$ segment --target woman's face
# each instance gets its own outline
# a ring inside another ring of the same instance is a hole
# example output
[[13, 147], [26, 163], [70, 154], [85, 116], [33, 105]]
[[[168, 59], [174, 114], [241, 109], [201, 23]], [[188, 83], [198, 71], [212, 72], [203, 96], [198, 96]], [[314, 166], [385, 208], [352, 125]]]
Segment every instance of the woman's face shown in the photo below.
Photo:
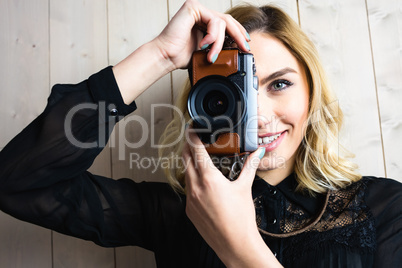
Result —
[[272, 184], [276, 185], [293, 171], [295, 163], [295, 153], [303, 138], [303, 129], [307, 120], [309, 100], [309, 90], [304, 68], [298, 61], [280, 41], [267, 34], [261, 33], [252, 33], [250, 42], [251, 52], [254, 54], [259, 82], [258, 109], [258, 132], [260, 147], [266, 147], [266, 152], [259, 165], [257, 174]]

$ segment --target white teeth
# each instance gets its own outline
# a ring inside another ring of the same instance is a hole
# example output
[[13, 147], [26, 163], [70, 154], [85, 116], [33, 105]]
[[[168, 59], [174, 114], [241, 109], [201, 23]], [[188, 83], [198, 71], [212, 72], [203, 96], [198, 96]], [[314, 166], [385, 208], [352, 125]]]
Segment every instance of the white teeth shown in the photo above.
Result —
[[281, 133], [278, 134], [273, 136], [260, 138], [258, 139], [259, 145], [265, 144], [269, 144], [278, 138], [281, 134]]

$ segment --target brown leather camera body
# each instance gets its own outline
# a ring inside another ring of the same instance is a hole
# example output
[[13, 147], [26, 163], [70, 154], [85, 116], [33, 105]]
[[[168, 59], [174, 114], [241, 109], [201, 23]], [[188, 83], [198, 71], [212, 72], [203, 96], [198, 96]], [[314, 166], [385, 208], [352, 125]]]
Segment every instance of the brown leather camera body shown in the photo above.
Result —
[[[207, 61], [207, 51], [203, 50], [194, 52], [192, 59], [191, 67], [189, 70], [189, 74], [192, 87], [196, 86], [199, 81], [204, 78], [220, 76], [223, 77], [227, 77], [238, 74], [241, 70], [241, 66], [239, 66], [239, 54], [241, 54], [238, 49], [223, 49], [220, 53], [217, 59], [213, 64]], [[241, 135], [235, 131], [230, 132], [220, 133], [214, 140], [214, 142], [210, 143], [203, 142], [209, 154], [216, 155], [228, 155], [239, 154], [243, 152], [242, 139]], [[255, 74], [255, 70], [254, 59], [253, 62], [253, 66], [254, 70], [253, 74]], [[190, 116], [191, 112], [189, 108]]]

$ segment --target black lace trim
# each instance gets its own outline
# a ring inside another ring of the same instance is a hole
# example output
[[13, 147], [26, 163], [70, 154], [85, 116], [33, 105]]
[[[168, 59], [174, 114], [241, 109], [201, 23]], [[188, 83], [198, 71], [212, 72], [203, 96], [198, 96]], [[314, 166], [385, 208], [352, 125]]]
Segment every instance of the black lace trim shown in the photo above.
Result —
[[[316, 251], [322, 248], [326, 245], [331, 246], [339, 246], [361, 254], [372, 253], [376, 250], [376, 232], [374, 218], [371, 212], [365, 203], [364, 199], [367, 186], [367, 178], [361, 180], [352, 184], [344, 189], [330, 192], [326, 206], [323, 210], [321, 218], [311, 217], [300, 207], [287, 201], [287, 207], [284, 218], [281, 222], [281, 235], [265, 233], [264, 231], [263, 235], [279, 238], [279, 236], [288, 241], [290, 246], [285, 249], [284, 255], [295, 260], [300, 257], [305, 253], [311, 251]], [[311, 224], [316, 220], [316, 224]]]
[[376, 248], [375, 226], [373, 220], [367, 220], [359, 223], [322, 232], [314, 231], [310, 231], [286, 238], [288, 240], [286, 244], [290, 246], [283, 251], [284, 258], [289, 258], [295, 261], [295, 260], [312, 251], [316, 251], [328, 245], [332, 247], [336, 245], [341, 246], [349, 251], [356, 252], [360, 254], [364, 254], [368, 253], [371, 254], [375, 252]]

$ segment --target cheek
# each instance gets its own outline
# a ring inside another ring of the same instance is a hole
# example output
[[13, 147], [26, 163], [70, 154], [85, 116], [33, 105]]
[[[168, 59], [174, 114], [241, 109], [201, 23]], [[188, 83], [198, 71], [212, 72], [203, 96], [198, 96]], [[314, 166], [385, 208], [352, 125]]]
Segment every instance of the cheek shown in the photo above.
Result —
[[307, 120], [308, 112], [308, 96], [305, 96], [305, 94], [295, 94], [292, 98], [288, 99], [286, 105], [283, 105], [284, 108], [283, 113], [285, 116], [285, 121], [293, 126], [297, 132], [301, 132], [302, 128], [305, 124]]

